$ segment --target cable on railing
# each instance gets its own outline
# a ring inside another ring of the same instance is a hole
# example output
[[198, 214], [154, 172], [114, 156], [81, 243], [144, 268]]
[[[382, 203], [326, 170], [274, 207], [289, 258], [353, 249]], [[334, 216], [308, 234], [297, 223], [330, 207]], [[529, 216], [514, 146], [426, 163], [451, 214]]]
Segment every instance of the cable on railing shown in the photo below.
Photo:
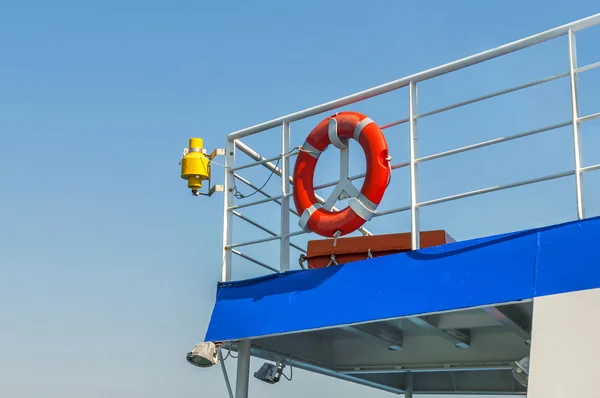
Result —
[[[259, 192], [261, 190], [266, 186], [274, 174], [274, 170], [272, 170], [269, 176], [265, 182], [261, 187], [250, 194], [246, 195], [245, 195], [238, 191], [234, 178], [233, 190], [233, 194], [236, 199], [241, 199], [248, 198]], [[275, 166], [276, 169], [278, 166], [280, 161], [279, 157]]]

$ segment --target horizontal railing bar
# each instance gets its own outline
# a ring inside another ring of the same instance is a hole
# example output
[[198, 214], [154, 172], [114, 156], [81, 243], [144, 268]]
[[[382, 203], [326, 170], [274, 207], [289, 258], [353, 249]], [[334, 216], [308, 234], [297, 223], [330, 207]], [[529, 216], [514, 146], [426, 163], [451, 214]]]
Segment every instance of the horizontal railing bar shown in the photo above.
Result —
[[238, 243], [231, 244], [227, 247], [232, 248], [246, 246], [272, 241], [280, 239], [280, 235], [276, 235], [278, 236], [273, 236], [265, 238], [259, 239]]
[[411, 206], [409, 205], [405, 206], [392, 209], [382, 211], [378, 211], [374, 216], [374, 217], [378, 217], [391, 214], [400, 212], [407, 211], [411, 209]]
[[391, 166], [392, 171], [393, 170], [402, 168], [410, 166], [410, 162], [408, 161], [394, 165]]
[[282, 157], [281, 156], [278, 156], [258, 161], [249, 164], [245, 164], [241, 166], [235, 167], [231, 170], [236, 171], [237, 171], [255, 166], [274, 161], [278, 160]]
[[579, 73], [580, 73], [600, 67], [600, 62], [595, 62], [597, 63], [590, 64], [579, 68], [574, 72]]
[[297, 231], [293, 232], [287, 235], [290, 237], [298, 236], [301, 235], [309, 233], [310, 232], [304, 231]]
[[[279, 235], [273, 231], [261, 225], [249, 218], [244, 216], [240, 213], [236, 211], [233, 211], [233, 214], [241, 219], [258, 228], [269, 234], [274, 237], [276, 237], [280, 239]], [[296, 245], [297, 244], [290, 243], [290, 246], [295, 248], [300, 251], [306, 253], [306, 250]], [[290, 235], [287, 236], [291, 236], [291, 233]]]
[[[333, 181], [331, 182], [315, 186], [313, 190], [317, 190], [337, 185], [340, 181]], [[392, 170], [398, 169], [409, 166], [411, 162], [405, 162], [394, 165], [391, 166]], [[353, 181], [354, 180], [366, 177], [366, 173], [362, 173], [354, 176], [349, 177], [349, 180]]]
[[[238, 174], [234, 173], [234, 177], [248, 186], [264, 196], [268, 198], [273, 198], [273, 197], [259, 188], [243, 177]], [[290, 212], [297, 216], [299, 216], [297, 212], [294, 209], [290, 208]], [[281, 204], [280, 200], [276, 199], [275, 198], [274, 202], [280, 205], [282, 205]]]
[[[241, 141], [237, 140], [235, 142], [236, 147], [242, 152], [254, 160], [258, 161], [267, 160], [255, 151], [249, 146]], [[268, 162], [262, 163], [262, 166], [265, 167], [276, 174], [281, 178], [281, 169], [277, 167], [271, 162], [266, 161]], [[290, 175], [290, 183], [294, 184], [293, 183], [293, 179]]]
[[281, 125], [285, 122], [292, 122], [320, 114], [405, 87], [412, 81], [416, 83], [436, 77], [514, 52], [544, 42], [566, 35], [570, 30], [577, 31], [600, 23], [600, 13], [524, 38], [461, 59], [414, 74], [365, 90], [331, 101], [243, 129], [228, 134], [228, 140], [233, 141], [266, 130], [272, 129]]
[[423, 202], [416, 204], [419, 208], [432, 205], [446, 202], [459, 199], [478, 195], [507, 189], [551, 180], [570, 176], [576, 174], [572, 169], [571, 171], [559, 173], [548, 176], [533, 179], [525, 180], [514, 183], [481, 189], [436, 199]]
[[597, 113], [585, 116], [578, 118], [578, 122], [584, 122], [592, 120], [600, 117], [600, 112], [598, 113]]
[[587, 172], [594, 171], [600, 169], [600, 164], [596, 164], [591, 166], [583, 167], [580, 169], [582, 173]]
[[416, 119], [422, 118], [471, 104], [520, 90], [569, 76], [569, 72], [556, 75], [532, 82], [506, 89], [468, 100], [457, 103], [430, 111], [426, 112], [416, 115]]
[[498, 138], [483, 142], [439, 153], [422, 157], [416, 160], [417, 163], [421, 163], [432, 160], [441, 158], [460, 153], [488, 146], [513, 140], [560, 128], [572, 125], [572, 121], [566, 121], [558, 124], [524, 132], [505, 137]]
[[258, 265], [263, 267], [276, 273], [279, 273], [280, 271], [262, 262], [242, 253], [239, 251], [231, 248], [231, 252], [239, 256]]
[[[236, 147], [247, 155], [256, 160], [263, 160], [264, 158], [247, 145], [242, 142], [238, 140], [235, 142]], [[271, 162], [267, 162], [262, 165], [276, 174], [281, 178], [281, 170], [273, 164]], [[374, 235], [364, 227], [360, 227], [359, 230], [363, 235]], [[315, 195], [316, 199], [322, 204], [325, 203], [325, 199], [324, 199], [318, 195]], [[293, 186], [293, 177], [289, 176], [289, 180]], [[333, 211], [339, 211], [334, 205], [331, 209]]]
[[[318, 190], [337, 185], [339, 183], [339, 179], [338, 181], [333, 181], [319, 185], [315, 186], [314, 189], [315, 191]], [[362, 178], [363, 178], [367, 175], [364, 173], [361, 174], [350, 177], [349, 176], [349, 180], [354, 180]]]
[[233, 211], [233, 214], [241, 219], [254, 226], [273, 236], [278, 236], [277, 233], [276, 233], [271, 230], [244, 216], [240, 213], [236, 211]]
[[380, 126], [380, 129], [383, 130], [389, 128], [406, 123], [409, 121], [409, 118], [405, 118], [391, 123]]
[[282, 199], [282, 195], [278, 195], [280, 196], [276, 196], [259, 200], [251, 202], [235, 205], [227, 209], [228, 210], [234, 210], [238, 209], [252, 206], [268, 202], [271, 202], [280, 199]]
[[304, 249], [295, 244], [291, 243], [289, 245], [294, 248], [303, 253], [307, 253], [308, 252]]

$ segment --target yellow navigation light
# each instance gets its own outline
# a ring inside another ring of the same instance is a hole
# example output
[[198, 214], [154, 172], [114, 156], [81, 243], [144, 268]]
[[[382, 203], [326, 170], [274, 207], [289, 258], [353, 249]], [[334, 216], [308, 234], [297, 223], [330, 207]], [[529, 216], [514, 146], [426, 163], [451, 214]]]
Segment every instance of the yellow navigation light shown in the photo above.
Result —
[[202, 181], [210, 179], [210, 162], [203, 148], [203, 140], [200, 138], [190, 138], [189, 143], [189, 147], [184, 151], [184, 155], [181, 162], [181, 178], [188, 180], [188, 188], [191, 188], [193, 194], [198, 196], [198, 191], [202, 186]]
[[203, 146], [203, 140], [200, 138], [189, 138], [189, 147], [184, 149], [183, 156], [181, 160], [181, 178], [188, 181], [188, 186], [191, 190], [193, 195], [197, 196], [201, 194], [198, 190], [202, 188], [202, 181], [209, 180], [209, 191], [206, 195], [210, 196], [216, 191], [220, 191], [220, 186], [210, 187], [211, 169], [211, 162], [214, 157], [218, 155], [224, 155], [224, 150], [214, 150], [209, 156]]

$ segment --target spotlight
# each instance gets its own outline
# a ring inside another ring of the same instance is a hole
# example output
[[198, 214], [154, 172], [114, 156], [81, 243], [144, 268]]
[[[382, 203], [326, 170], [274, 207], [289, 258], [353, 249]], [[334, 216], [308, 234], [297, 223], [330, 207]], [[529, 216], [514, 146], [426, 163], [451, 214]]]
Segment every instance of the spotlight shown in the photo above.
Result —
[[530, 360], [529, 357], [525, 357], [519, 361], [515, 362], [515, 365], [512, 370], [512, 376], [517, 382], [523, 386], [527, 387], [528, 383], [529, 364]]
[[275, 365], [267, 363], [264, 363], [258, 371], [254, 373], [254, 377], [269, 384], [273, 384], [278, 383], [282, 375], [285, 364], [280, 361]]
[[195, 345], [194, 347], [186, 356], [187, 361], [191, 364], [195, 366], [204, 368], [206, 367], [210, 367], [218, 363], [218, 356], [216, 347], [214, 343], [210, 342], [205, 342]]

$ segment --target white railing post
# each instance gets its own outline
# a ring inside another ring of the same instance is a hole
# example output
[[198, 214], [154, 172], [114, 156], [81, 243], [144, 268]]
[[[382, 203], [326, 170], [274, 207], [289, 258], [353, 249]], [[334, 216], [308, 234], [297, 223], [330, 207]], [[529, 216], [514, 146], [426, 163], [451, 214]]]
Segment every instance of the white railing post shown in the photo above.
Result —
[[574, 31], [570, 28], [568, 32], [569, 46], [570, 81], [571, 93], [572, 119], [575, 171], [577, 214], [578, 219], [583, 219], [585, 215], [583, 200], [582, 173], [581, 170], [581, 152], [580, 139], [579, 122], [578, 89], [577, 66], [576, 40]]
[[290, 240], [289, 236], [290, 230], [290, 202], [289, 198], [290, 188], [290, 163], [289, 159], [290, 145], [290, 127], [289, 122], [284, 121], [282, 125], [281, 160], [281, 220], [280, 243], [280, 271], [285, 272], [290, 270]]
[[416, 117], [417, 113], [417, 87], [415, 81], [409, 82], [409, 137], [410, 157], [409, 161], [410, 165], [410, 184], [411, 238], [411, 248], [415, 250], [420, 248], [419, 210], [417, 206], [418, 202], [418, 165], [416, 161], [417, 157], [418, 136], [417, 121]]
[[232, 252], [230, 247], [232, 239], [233, 210], [229, 210], [234, 205], [233, 201], [234, 197], [233, 193], [234, 185], [234, 175], [233, 170], [235, 159], [235, 142], [228, 139], [226, 144], [225, 163], [224, 194], [224, 210], [223, 233], [223, 248], [222, 271], [221, 281], [225, 282], [231, 280], [232, 258]]

